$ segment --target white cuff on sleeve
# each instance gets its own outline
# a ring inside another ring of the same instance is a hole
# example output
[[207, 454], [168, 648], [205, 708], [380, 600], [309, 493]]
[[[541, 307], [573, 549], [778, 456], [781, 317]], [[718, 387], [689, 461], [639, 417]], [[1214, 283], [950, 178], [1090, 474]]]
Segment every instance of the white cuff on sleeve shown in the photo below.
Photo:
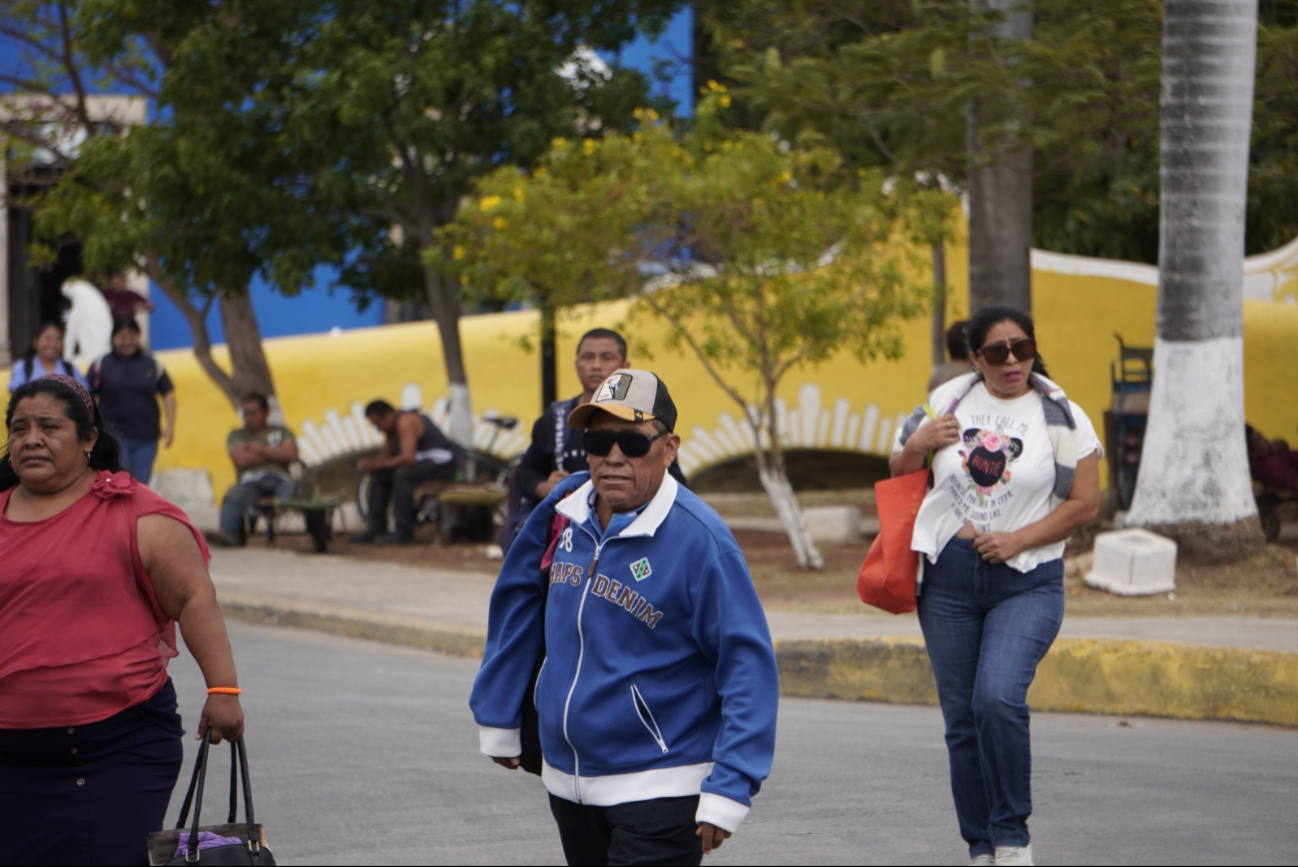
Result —
[[521, 756], [521, 738], [519, 729], [508, 729], [479, 726], [480, 750], [483, 754], [495, 758], [508, 758]]
[[706, 822], [731, 833], [735, 832], [745, 819], [750, 808], [738, 802], [714, 793], [702, 792], [696, 814], [696, 823]]

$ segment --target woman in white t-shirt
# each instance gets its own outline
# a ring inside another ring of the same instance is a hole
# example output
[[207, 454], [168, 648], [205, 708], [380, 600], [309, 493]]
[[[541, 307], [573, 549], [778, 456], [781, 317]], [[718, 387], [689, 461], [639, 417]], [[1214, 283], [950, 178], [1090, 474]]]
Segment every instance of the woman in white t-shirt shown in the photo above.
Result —
[[1064, 614], [1063, 541], [1098, 514], [1100, 445], [1088, 416], [1049, 379], [1036, 349], [1032, 318], [1014, 307], [999, 305], [981, 310], [970, 319], [967, 335], [974, 372], [938, 387], [899, 431], [890, 464], [894, 476], [923, 469], [931, 455], [932, 486], [918, 513], [911, 547], [926, 556], [917, 607], [944, 715], [954, 799], [960, 831], [968, 845], [972, 865], [1032, 864], [1027, 818], [1031, 815], [1029, 713], [1025, 699], [1038, 665], [1056, 637]]

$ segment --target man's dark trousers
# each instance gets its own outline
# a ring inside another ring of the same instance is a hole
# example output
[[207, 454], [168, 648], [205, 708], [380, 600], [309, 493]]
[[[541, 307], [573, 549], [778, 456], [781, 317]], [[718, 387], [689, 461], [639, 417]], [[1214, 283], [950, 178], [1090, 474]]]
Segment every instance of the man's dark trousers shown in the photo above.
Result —
[[376, 536], [387, 533], [387, 513], [389, 502], [393, 505], [395, 533], [399, 538], [408, 539], [413, 537], [415, 506], [413, 499], [415, 488], [425, 482], [435, 480], [454, 480], [456, 468], [454, 462], [441, 464], [429, 460], [393, 469], [373, 471], [370, 489], [368, 521], [370, 533]]
[[550, 795], [550, 806], [558, 827], [567, 863], [576, 867], [593, 867], [605, 865], [700, 865], [703, 857], [702, 840], [698, 835], [695, 819], [699, 801], [699, 796], [653, 799], [603, 807], [579, 804]]

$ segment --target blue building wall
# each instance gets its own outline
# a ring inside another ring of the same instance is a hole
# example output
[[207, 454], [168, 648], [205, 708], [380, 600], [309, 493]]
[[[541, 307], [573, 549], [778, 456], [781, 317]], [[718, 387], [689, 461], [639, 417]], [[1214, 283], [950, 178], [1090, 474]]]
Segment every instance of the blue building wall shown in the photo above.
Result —
[[[352, 300], [351, 292], [344, 287], [328, 288], [337, 275], [333, 269], [321, 267], [315, 271], [315, 288], [308, 289], [295, 297], [287, 297], [273, 290], [264, 281], [256, 280], [250, 288], [254, 307], [264, 338], [326, 332], [336, 327], [346, 330], [383, 324], [383, 303], [374, 303], [364, 312], [359, 312]], [[156, 310], [150, 315], [149, 336], [150, 349], [157, 350], [187, 348], [194, 344], [188, 324], [176, 307], [164, 293], [153, 287], [150, 298], [156, 302]], [[225, 338], [220, 316], [215, 305], [206, 319], [213, 343], [223, 343]]]

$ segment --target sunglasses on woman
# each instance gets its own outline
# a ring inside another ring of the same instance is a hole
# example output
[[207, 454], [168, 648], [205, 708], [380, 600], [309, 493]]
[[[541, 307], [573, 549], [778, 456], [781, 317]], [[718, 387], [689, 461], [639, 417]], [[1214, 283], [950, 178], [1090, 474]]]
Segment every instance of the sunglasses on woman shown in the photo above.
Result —
[[990, 365], [999, 366], [1006, 364], [1012, 351], [1017, 361], [1029, 361], [1034, 359], [1036, 355], [1036, 347], [1035, 340], [1031, 338], [1023, 338], [1015, 340], [988, 344], [980, 349], [977, 354], [986, 360]]
[[615, 442], [626, 458], [638, 458], [647, 455], [654, 441], [669, 434], [669, 432], [663, 432], [653, 436], [634, 431], [588, 430], [583, 433], [583, 443], [587, 454], [599, 457], [606, 457], [610, 453]]

